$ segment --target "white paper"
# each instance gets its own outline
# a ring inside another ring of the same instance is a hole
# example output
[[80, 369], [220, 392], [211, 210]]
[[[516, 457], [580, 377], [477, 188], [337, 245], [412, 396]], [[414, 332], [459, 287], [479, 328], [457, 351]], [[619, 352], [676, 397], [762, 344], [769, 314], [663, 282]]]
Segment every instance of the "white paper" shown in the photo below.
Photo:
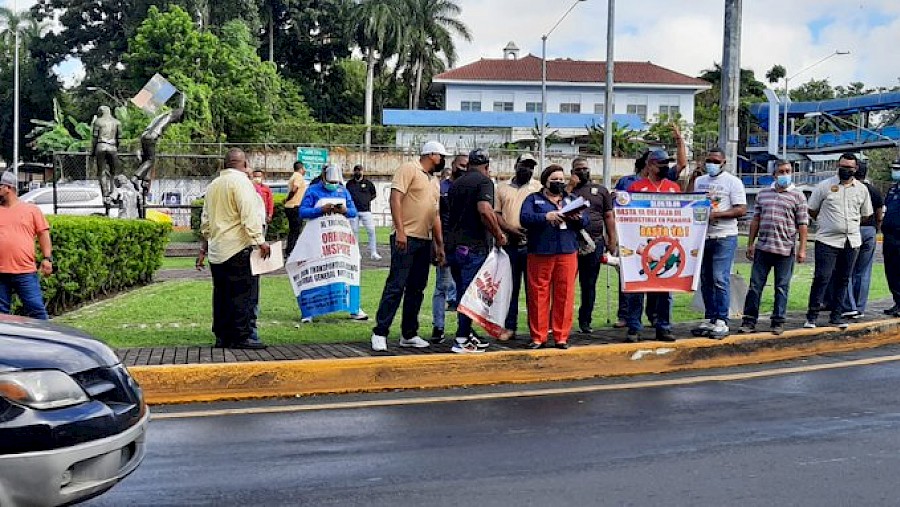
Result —
[[253, 275], [259, 275], [278, 270], [284, 266], [284, 260], [281, 241], [270, 243], [270, 256], [263, 260], [260, 249], [254, 249], [251, 254], [250, 260], [251, 264], [251, 271]]
[[315, 207], [320, 209], [328, 205], [332, 205], [339, 206], [337, 205], [346, 206], [346, 200], [343, 198], [337, 198], [333, 197], [331, 198], [321, 198], [316, 202]]
[[588, 208], [588, 204], [583, 197], [580, 196], [570, 202], [565, 206], [558, 211], [562, 214], [567, 214], [584, 209]]

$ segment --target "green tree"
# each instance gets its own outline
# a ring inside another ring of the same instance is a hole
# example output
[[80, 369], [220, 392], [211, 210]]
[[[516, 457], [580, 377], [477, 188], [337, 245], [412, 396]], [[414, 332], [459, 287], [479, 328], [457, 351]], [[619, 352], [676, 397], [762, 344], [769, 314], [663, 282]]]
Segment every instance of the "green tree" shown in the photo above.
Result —
[[789, 92], [790, 96], [793, 101], [820, 101], [835, 98], [835, 94], [834, 90], [827, 79], [818, 80], [812, 79], [807, 82], [800, 85]]
[[[636, 139], [639, 139], [640, 133], [629, 128], [614, 121], [612, 124], [612, 156], [617, 157], [633, 157], [638, 153], [644, 144]], [[599, 154], [603, 154], [604, 139], [605, 135], [604, 128], [599, 125], [593, 124], [588, 127], [588, 133], [592, 150]]]
[[765, 77], [769, 83], [775, 83], [782, 79], [786, 77], [786, 71], [785, 67], [779, 64], [775, 64], [770, 70], [766, 72]]
[[373, 116], [376, 67], [383, 62], [399, 53], [401, 43], [404, 37], [404, 26], [402, 22], [402, 2], [398, 0], [361, 0], [353, 10], [351, 21], [354, 27], [354, 40], [364, 54], [366, 62], [365, 101], [365, 117], [366, 125], [370, 124]]

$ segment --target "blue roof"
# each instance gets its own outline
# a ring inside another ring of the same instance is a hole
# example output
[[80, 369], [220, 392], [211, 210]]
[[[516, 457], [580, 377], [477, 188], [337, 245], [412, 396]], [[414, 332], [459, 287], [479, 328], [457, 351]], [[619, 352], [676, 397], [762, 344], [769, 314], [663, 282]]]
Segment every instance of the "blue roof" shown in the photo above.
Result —
[[[847, 115], [861, 112], [887, 110], [900, 108], [900, 92], [892, 92], [890, 93], [874, 94], [854, 97], [807, 102], [793, 102], [789, 104], [787, 109], [789, 117], [799, 117], [812, 112], [824, 112], [835, 115]], [[767, 126], [769, 114], [769, 102], [750, 104], [750, 111], [760, 122], [763, 127]], [[779, 105], [779, 116], [784, 114], [783, 105]]]
[[[399, 126], [442, 127], [517, 128], [532, 128], [540, 124], [540, 113], [520, 112], [480, 112], [433, 110], [408, 110], [387, 109], [383, 110], [383, 124]], [[593, 124], [604, 126], [604, 116], [596, 114], [562, 113], [546, 113], [546, 119], [550, 128], [585, 128]], [[616, 114], [613, 121], [632, 130], [644, 130], [645, 126], [638, 115]]]

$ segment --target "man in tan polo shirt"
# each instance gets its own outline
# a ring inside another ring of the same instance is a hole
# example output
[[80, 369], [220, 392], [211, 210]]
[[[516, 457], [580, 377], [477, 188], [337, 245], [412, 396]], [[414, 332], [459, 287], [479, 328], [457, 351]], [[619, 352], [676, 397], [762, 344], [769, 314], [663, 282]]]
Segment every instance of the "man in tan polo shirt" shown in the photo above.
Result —
[[307, 183], [305, 179], [305, 169], [304, 164], [299, 160], [294, 163], [294, 172], [288, 183], [288, 196], [284, 203], [284, 208], [288, 221], [289, 227], [289, 231], [286, 248], [286, 258], [291, 253], [301, 232], [302, 226], [302, 220], [299, 214], [299, 207], [307, 188]]
[[423, 146], [419, 160], [402, 164], [396, 171], [391, 184], [390, 205], [394, 231], [390, 238], [391, 252], [391, 265], [376, 316], [376, 324], [371, 338], [372, 348], [376, 351], [387, 351], [386, 339], [391, 325], [402, 300], [403, 306], [400, 347], [428, 348], [429, 343], [418, 335], [418, 317], [427, 284], [432, 258], [441, 266], [444, 262], [444, 253], [441, 226], [439, 215], [439, 190], [433, 175], [442, 171], [450, 154], [442, 144], [436, 141], [429, 141]]

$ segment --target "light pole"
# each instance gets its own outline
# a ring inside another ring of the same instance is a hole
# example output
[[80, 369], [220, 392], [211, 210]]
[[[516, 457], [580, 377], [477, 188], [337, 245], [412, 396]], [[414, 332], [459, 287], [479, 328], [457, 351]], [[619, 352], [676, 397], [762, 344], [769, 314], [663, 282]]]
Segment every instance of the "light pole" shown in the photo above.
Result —
[[18, 0], [14, 0], [13, 5], [13, 9], [16, 22], [14, 38], [14, 59], [14, 102], [13, 135], [13, 173], [18, 181], [19, 147], [20, 101], [19, 100], [20, 93], [19, 88], [20, 84], [19, 73], [20, 27], [19, 28]]
[[[607, 48], [604, 117], [603, 178], [603, 184], [607, 189], [611, 188], [611, 180], [612, 136], [611, 137], [614, 110], [614, 28], [615, 0], [608, 0]], [[609, 297], [606, 302], [609, 303]]]
[[789, 81], [806, 71], [838, 55], [846, 55], [850, 54], [850, 51], [835, 50], [834, 52], [824, 57], [812, 64], [804, 68], [790, 77], [785, 77], [785, 82], [783, 106], [784, 107], [783, 116], [782, 152], [782, 158], [786, 160], [788, 112], [789, 96]]
[[829, 119], [843, 122], [853, 127], [853, 128], [861, 130], [893, 143], [898, 148], [898, 159], [900, 159], [900, 140], [896, 140], [890, 137], [871, 129], [853, 123], [848, 120], [823, 111], [816, 112], [812, 112], [804, 114], [804, 118], [814, 118], [823, 116]]
[[546, 43], [547, 39], [552, 33], [577, 5], [587, 0], [576, 0], [569, 8], [559, 19], [548, 32], [542, 35], [542, 75], [541, 90], [542, 94], [541, 105], [540, 145], [540, 166], [543, 170], [545, 166], [546, 142], [546, 113], [547, 109], [546, 84], [547, 77], [546, 50]]

